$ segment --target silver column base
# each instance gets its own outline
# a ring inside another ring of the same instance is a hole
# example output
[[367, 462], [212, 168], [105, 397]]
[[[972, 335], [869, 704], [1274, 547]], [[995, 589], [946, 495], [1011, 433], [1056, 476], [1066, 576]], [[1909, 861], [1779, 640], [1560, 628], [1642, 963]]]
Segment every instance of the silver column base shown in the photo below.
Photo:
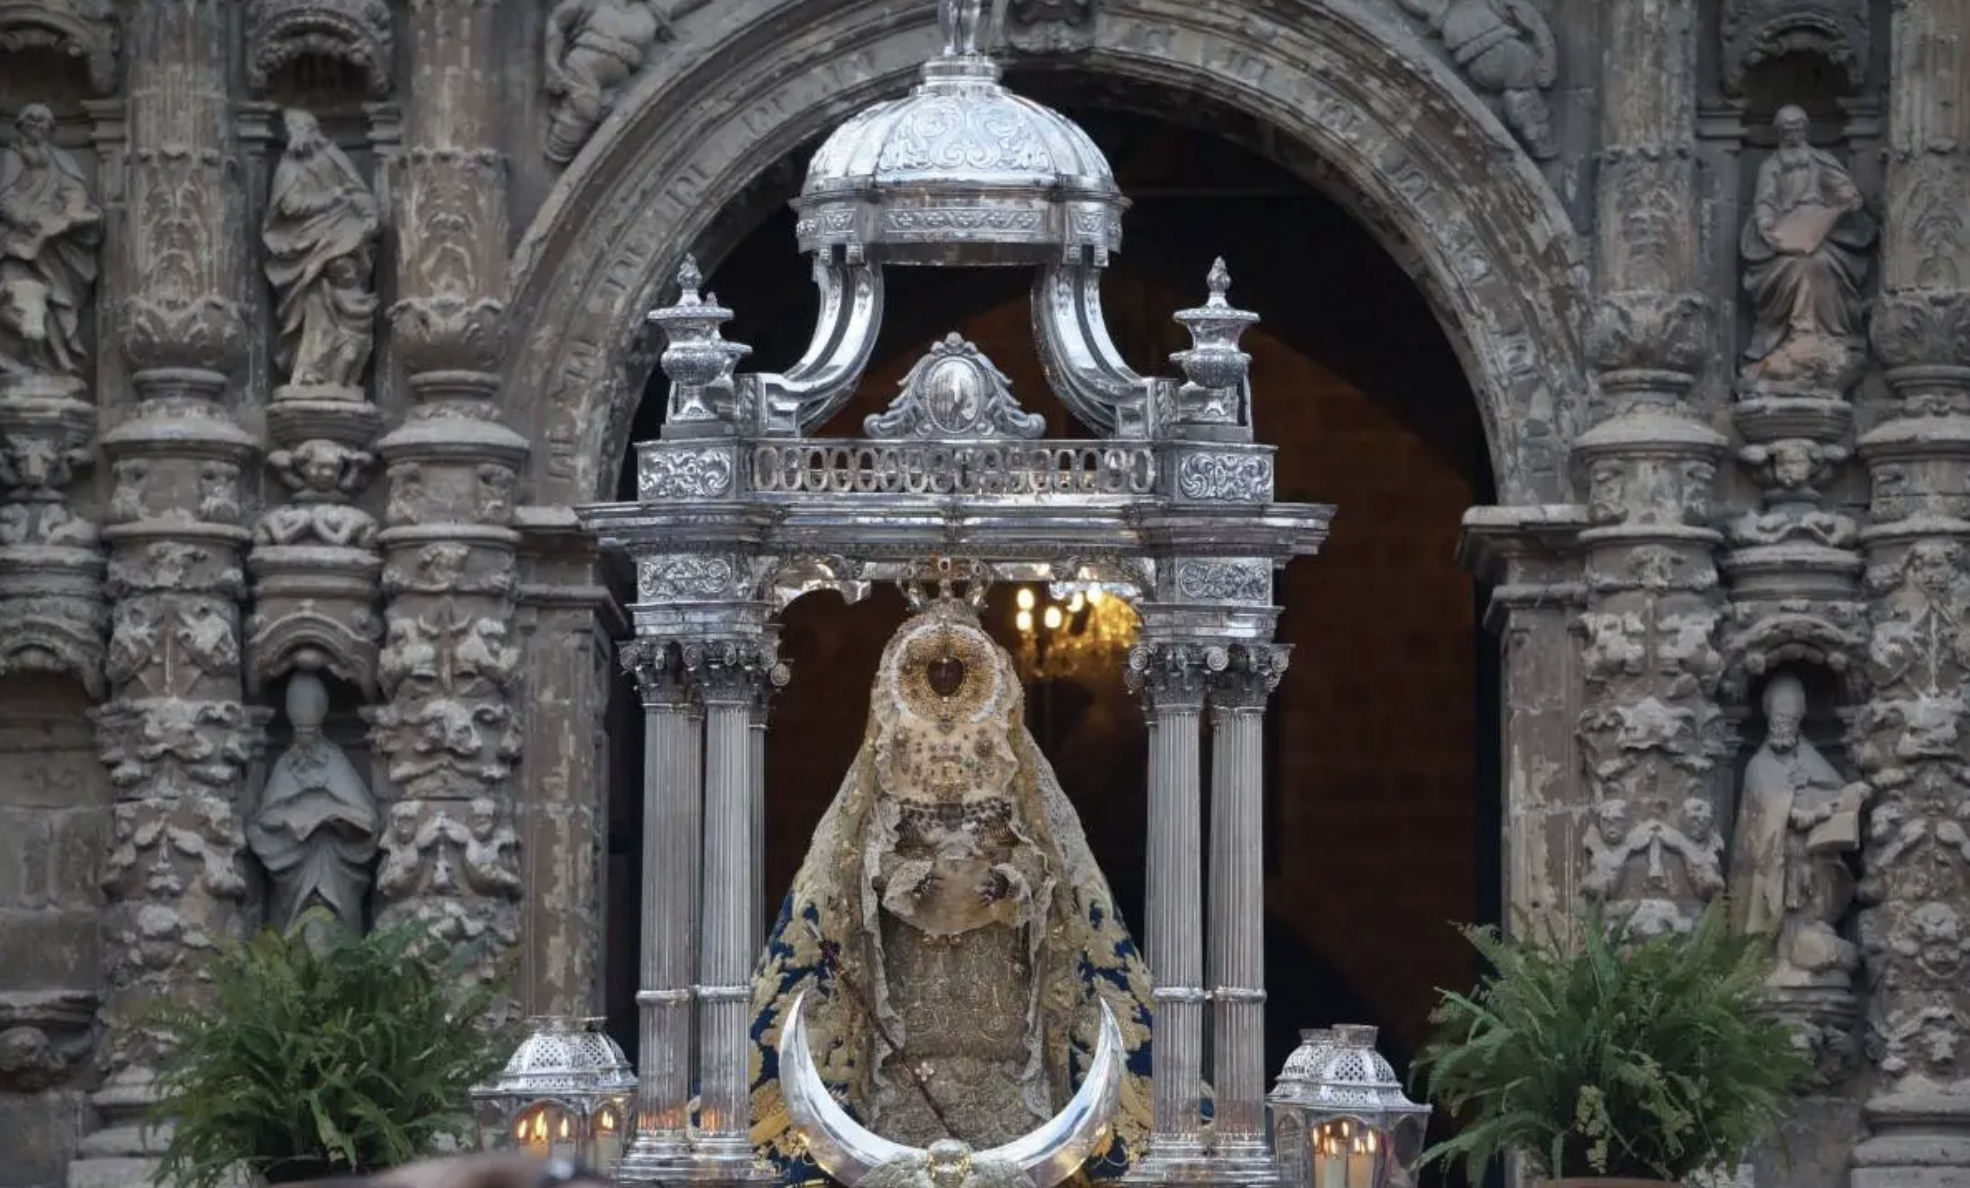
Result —
[[634, 1137], [614, 1170], [613, 1182], [618, 1185], [644, 1188], [670, 1182], [685, 1176], [690, 1163], [691, 1151], [683, 1133], [675, 1130]]
[[1141, 1154], [1121, 1179], [1124, 1184], [1201, 1184], [1207, 1180], [1207, 1149], [1199, 1136], [1187, 1135], [1151, 1135]]
[[1241, 1138], [1219, 1143], [1206, 1158], [1204, 1177], [1214, 1184], [1256, 1185], [1278, 1184], [1280, 1177], [1273, 1151], [1263, 1137]]

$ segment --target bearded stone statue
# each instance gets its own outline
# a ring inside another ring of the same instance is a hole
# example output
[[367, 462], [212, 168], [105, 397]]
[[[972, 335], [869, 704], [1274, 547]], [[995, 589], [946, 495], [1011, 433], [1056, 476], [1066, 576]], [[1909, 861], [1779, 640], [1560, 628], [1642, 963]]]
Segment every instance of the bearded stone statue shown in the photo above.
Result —
[[1069, 803], [1024, 723], [1023, 694], [1011, 656], [985, 633], [969, 605], [944, 597], [919, 612], [890, 640], [878, 669], [864, 744], [817, 832], [772, 933], [754, 981], [754, 1142], [789, 1184], [820, 1176], [797, 1134], [780, 1081], [778, 1045], [797, 1001], [803, 1001], [807, 1042], [820, 1077], [860, 1124], [890, 1141], [925, 1150], [949, 1139], [975, 1149], [999, 1148], [1045, 1126], [1089, 1075], [1102, 1030], [1104, 1002], [1116, 1019], [1122, 1064], [1111, 1135], [1083, 1166], [1094, 1179], [1119, 1175], [1148, 1127], [1151, 981]]

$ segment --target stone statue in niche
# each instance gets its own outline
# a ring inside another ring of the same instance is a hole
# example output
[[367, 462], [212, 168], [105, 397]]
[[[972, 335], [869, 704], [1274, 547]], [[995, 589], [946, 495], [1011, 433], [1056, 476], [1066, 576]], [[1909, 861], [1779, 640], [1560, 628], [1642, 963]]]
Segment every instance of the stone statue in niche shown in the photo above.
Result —
[[1746, 769], [1738, 810], [1729, 881], [1734, 926], [1742, 933], [1771, 935], [1777, 961], [1770, 983], [1777, 988], [1827, 987], [1845, 991], [1858, 960], [1857, 948], [1838, 933], [1839, 925], [1854, 899], [1855, 881], [1846, 857], [1860, 849], [1861, 819], [1869, 785], [1844, 779], [1800, 729], [1807, 706], [1804, 686], [1795, 674], [1782, 671], [1769, 680], [1762, 696], [1767, 735]]
[[672, 19], [701, 5], [705, 0], [675, 0], [667, 5], [655, 0], [561, 0], [550, 13], [545, 32], [545, 69], [547, 90], [553, 101], [545, 155], [560, 165], [572, 160], [624, 91], [639, 76], [656, 42], [673, 37]]
[[319, 937], [316, 909], [324, 910], [348, 929], [362, 928], [364, 901], [378, 849], [381, 820], [376, 801], [342, 748], [321, 735], [328, 707], [328, 691], [317, 674], [303, 669], [289, 678], [284, 706], [293, 731], [293, 742], [272, 767], [257, 813], [245, 825], [248, 844], [270, 876], [269, 925], [290, 932], [305, 928], [311, 941]]
[[360, 380], [371, 354], [378, 299], [370, 288], [381, 221], [378, 203], [348, 157], [323, 135], [315, 118], [303, 110], [284, 111], [286, 147], [276, 169], [262, 229], [266, 274], [277, 298], [278, 340], [275, 363], [289, 373], [286, 387], [361, 400]]
[[1740, 378], [1748, 384], [1798, 386], [1841, 394], [1857, 379], [1865, 354], [1862, 289], [1878, 230], [1848, 170], [1831, 154], [1807, 144], [1808, 117], [1800, 107], [1786, 105], [1774, 117], [1781, 145], [1758, 169], [1752, 213], [1743, 226], [1740, 241], [1744, 287], [1751, 301], [1753, 328]]
[[1543, 160], [1557, 156], [1558, 149], [1544, 92], [1556, 83], [1558, 67], [1557, 44], [1544, 15], [1527, 0], [1396, 0], [1402, 8], [1428, 24], [1430, 31], [1440, 38], [1453, 61], [1476, 89], [1494, 98], [1500, 116], [1533, 157]]
[[82, 314], [97, 280], [104, 215], [89, 193], [86, 180], [73, 156], [53, 143], [55, 122], [49, 107], [31, 103], [19, 111], [14, 142], [0, 152], [0, 382], [14, 388], [37, 377], [45, 385], [80, 390], [86, 357], [81, 332]]

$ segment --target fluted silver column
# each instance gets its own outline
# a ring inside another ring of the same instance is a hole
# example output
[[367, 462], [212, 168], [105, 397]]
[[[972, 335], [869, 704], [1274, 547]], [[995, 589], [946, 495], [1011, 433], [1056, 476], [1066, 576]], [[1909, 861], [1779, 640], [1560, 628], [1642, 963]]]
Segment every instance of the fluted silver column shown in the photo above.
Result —
[[1201, 725], [1207, 683], [1206, 648], [1194, 645], [1154, 642], [1132, 650], [1127, 682], [1143, 699], [1150, 743], [1145, 957], [1155, 982], [1152, 1061], [1153, 1121], [1148, 1143], [1130, 1174], [1132, 1180], [1151, 1182], [1186, 1178], [1205, 1153], [1201, 1124], [1203, 1012], [1203, 895], [1201, 805]]
[[641, 985], [637, 997], [640, 1029], [638, 1060], [639, 1084], [634, 1133], [618, 1173], [620, 1183], [651, 1184], [671, 1178], [688, 1154], [693, 988], [696, 978], [698, 877], [703, 808], [701, 718], [693, 700], [691, 681], [675, 645], [647, 637], [625, 644], [620, 660], [637, 681], [645, 716]]
[[704, 852], [700, 979], [696, 992], [700, 1004], [699, 1113], [692, 1160], [699, 1178], [743, 1179], [751, 1165], [748, 1018], [757, 861], [752, 805], [755, 793], [753, 715], [763, 684], [785, 682], [769, 637], [686, 645], [684, 652], [704, 705]]
[[771, 910], [766, 897], [765, 829], [766, 817], [766, 739], [772, 683], [763, 681], [752, 705], [749, 726], [752, 750], [751, 761], [752, 782], [750, 812], [754, 881], [748, 961], [756, 961], [763, 946]]
[[1265, 1127], [1263, 896], [1263, 716], [1267, 700], [1284, 672], [1286, 648], [1273, 645], [1245, 645], [1232, 649], [1229, 666], [1213, 676], [1210, 693], [1213, 727], [1209, 972], [1214, 1003], [1214, 1171], [1235, 1178], [1270, 1178], [1272, 1160]]

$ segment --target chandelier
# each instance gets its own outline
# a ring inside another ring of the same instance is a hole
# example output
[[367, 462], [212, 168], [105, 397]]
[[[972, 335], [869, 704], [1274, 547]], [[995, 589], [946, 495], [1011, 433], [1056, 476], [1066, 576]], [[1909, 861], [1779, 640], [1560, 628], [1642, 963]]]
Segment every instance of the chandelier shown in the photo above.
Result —
[[1111, 594], [1096, 582], [1064, 591], [1054, 591], [1045, 586], [1022, 585], [1015, 594], [1014, 626], [1020, 640], [1016, 656], [1023, 675], [1029, 681], [1086, 678], [1104, 671], [1117, 671], [1138, 636], [1139, 620], [1126, 599]]

